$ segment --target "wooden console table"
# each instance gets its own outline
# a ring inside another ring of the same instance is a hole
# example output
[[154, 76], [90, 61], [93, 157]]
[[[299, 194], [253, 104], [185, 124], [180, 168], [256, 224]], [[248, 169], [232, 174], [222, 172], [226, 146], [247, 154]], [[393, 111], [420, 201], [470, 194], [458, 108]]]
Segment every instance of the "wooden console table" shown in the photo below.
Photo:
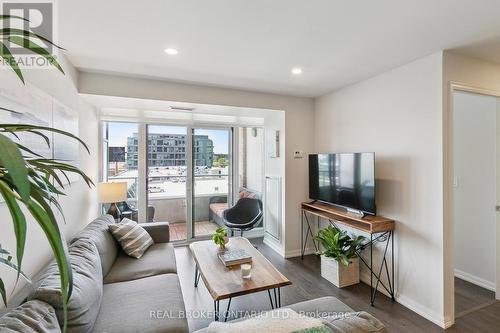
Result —
[[[301, 257], [303, 258], [309, 234], [316, 250], [319, 251], [319, 242], [315, 241], [308, 215], [317, 216], [318, 232], [320, 228], [320, 219], [324, 219], [334, 226], [340, 229], [340, 225], [350, 227], [365, 233], [369, 234], [370, 241], [364, 244], [359, 251], [358, 255], [361, 261], [370, 271], [370, 302], [373, 307], [375, 300], [379, 284], [388, 292], [393, 300], [395, 299], [394, 282], [394, 244], [393, 235], [395, 227], [394, 220], [379, 216], [373, 216], [369, 215], [362, 217], [347, 212], [331, 205], [313, 201], [301, 203]], [[385, 242], [384, 255], [378, 273], [374, 272], [373, 267], [373, 244], [376, 242]], [[389, 242], [391, 245], [391, 274], [388, 265], [386, 258]], [[362, 257], [360, 252], [367, 248], [369, 248], [370, 254], [370, 261], [368, 262]], [[388, 279], [388, 287], [381, 280], [382, 272], [384, 268]], [[304, 230], [306, 226], [305, 237], [304, 236]], [[374, 288], [374, 277], [376, 283]]]

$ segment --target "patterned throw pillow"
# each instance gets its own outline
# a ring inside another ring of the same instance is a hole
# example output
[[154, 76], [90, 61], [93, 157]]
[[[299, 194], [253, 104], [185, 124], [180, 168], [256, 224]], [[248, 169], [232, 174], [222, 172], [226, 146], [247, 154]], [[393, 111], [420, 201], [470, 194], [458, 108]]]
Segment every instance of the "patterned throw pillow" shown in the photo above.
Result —
[[149, 233], [136, 222], [126, 218], [125, 218], [119, 223], [109, 225], [109, 230], [120, 244], [125, 253], [130, 256], [136, 258], [141, 258], [146, 251], [154, 242]]

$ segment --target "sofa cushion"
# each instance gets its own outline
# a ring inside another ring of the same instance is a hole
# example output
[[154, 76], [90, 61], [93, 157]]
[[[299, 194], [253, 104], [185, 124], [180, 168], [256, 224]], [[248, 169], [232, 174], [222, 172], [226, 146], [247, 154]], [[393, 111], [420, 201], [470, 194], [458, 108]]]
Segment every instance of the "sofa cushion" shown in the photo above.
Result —
[[151, 246], [146, 252], [140, 260], [136, 259], [129, 256], [121, 251], [118, 256], [108, 275], [104, 279], [104, 283], [112, 283], [133, 280], [160, 274], [173, 273], [177, 272], [176, 266], [175, 251], [173, 245], [169, 243], [159, 243]]
[[17, 307], [0, 318], [0, 331], [7, 333], [31, 333], [35, 332], [40, 333], [60, 333], [61, 331], [55, 310], [52, 306], [42, 301], [36, 300], [31, 300]]
[[111, 215], [102, 215], [89, 224], [73, 238], [72, 243], [79, 239], [85, 238], [86, 239], [90, 239], [96, 246], [99, 253], [102, 269], [103, 276], [107, 275], [116, 258], [118, 253], [119, 245], [108, 230], [108, 225], [116, 223]]
[[[103, 279], [99, 254], [95, 244], [86, 239], [82, 239], [70, 245], [69, 253], [73, 277], [73, 287], [71, 296], [68, 303], [68, 319], [67, 323], [68, 331], [77, 333], [82, 332], [89, 332], [92, 328], [100, 308], [102, 293], [102, 283]], [[63, 325], [63, 311], [62, 296], [60, 288], [60, 276], [56, 262], [52, 262], [41, 277], [39, 286], [29, 298], [41, 300], [55, 308], [60, 325]]]
[[107, 284], [104, 285], [101, 309], [93, 329], [95, 333], [110, 332], [172, 333], [181, 332], [188, 332], [188, 328], [182, 294], [177, 274], [164, 274], [131, 281]]
[[142, 257], [147, 250], [154, 242], [149, 233], [136, 222], [125, 217], [120, 223], [109, 225], [109, 229], [113, 235], [120, 244], [124, 252], [130, 256], [138, 259]]

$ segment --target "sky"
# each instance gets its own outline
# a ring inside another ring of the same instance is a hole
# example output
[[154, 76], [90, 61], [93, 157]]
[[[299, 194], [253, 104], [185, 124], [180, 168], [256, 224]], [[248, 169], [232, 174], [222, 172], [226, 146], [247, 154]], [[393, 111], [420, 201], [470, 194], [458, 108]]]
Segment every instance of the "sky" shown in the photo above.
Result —
[[[127, 138], [133, 134], [138, 132], [138, 124], [132, 123], [128, 123], [108, 122], [109, 146], [113, 147], [118, 146], [126, 146]], [[203, 129], [195, 128], [195, 135], [208, 135], [214, 144], [214, 154], [228, 154], [228, 148], [229, 134], [227, 130]], [[151, 125], [149, 127], [149, 133], [168, 134], [186, 134], [187, 130], [187, 127], [177, 126]]]

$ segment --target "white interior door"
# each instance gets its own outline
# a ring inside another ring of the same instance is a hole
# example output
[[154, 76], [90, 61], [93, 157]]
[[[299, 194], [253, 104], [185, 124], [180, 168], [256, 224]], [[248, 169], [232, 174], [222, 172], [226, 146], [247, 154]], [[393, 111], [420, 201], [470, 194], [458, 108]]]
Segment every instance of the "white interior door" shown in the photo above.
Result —
[[498, 214], [495, 207], [500, 204], [496, 200], [497, 184], [496, 178], [497, 140], [497, 101], [496, 97], [482, 95], [464, 92], [453, 92], [454, 146], [454, 248], [455, 276], [490, 290], [496, 290], [496, 229]]

